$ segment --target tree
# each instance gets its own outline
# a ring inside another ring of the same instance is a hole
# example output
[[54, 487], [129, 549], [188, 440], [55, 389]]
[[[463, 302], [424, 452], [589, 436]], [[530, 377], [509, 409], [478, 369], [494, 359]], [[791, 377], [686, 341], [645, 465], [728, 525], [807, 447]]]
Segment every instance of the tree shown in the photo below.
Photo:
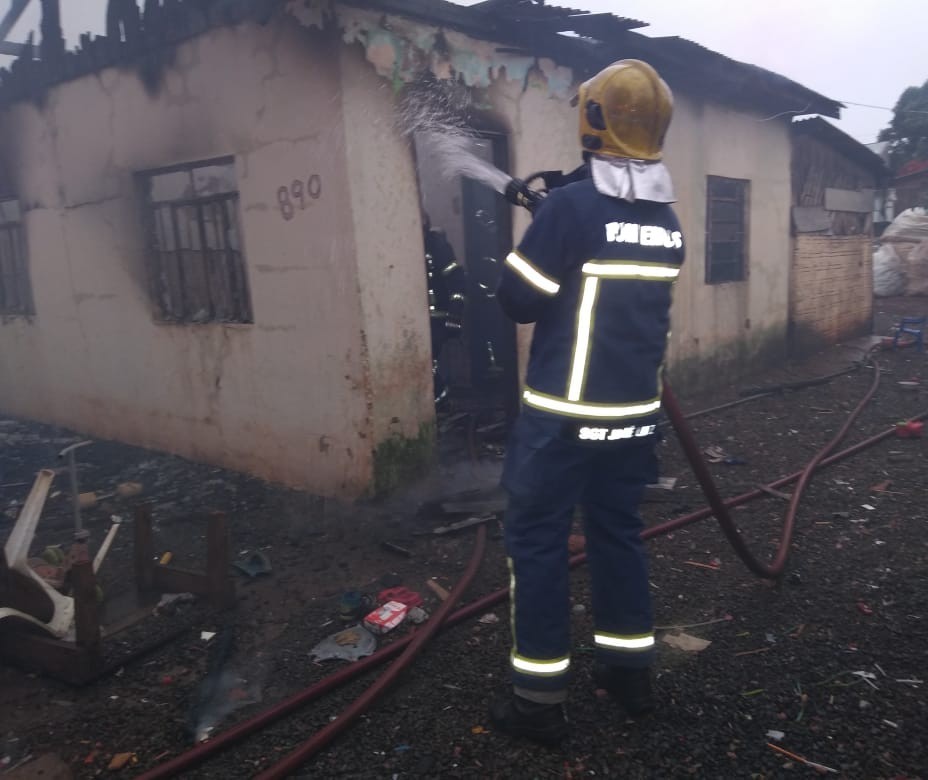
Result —
[[889, 142], [890, 167], [896, 172], [906, 163], [916, 160], [928, 160], [928, 80], [923, 85], [919, 87], [913, 86], [904, 90], [894, 108], [894, 115], [889, 127], [880, 132], [878, 140]]

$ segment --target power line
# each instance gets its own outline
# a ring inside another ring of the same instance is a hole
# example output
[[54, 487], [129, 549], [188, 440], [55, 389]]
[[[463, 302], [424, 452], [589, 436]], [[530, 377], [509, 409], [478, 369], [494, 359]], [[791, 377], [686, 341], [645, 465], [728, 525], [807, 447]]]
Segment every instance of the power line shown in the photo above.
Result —
[[[892, 112], [896, 112], [896, 109], [888, 107], [869, 104], [857, 103], [852, 101], [840, 100], [840, 102], [846, 105], [883, 110]], [[928, 114], [928, 110], [903, 109], [898, 111], [901, 113]]]

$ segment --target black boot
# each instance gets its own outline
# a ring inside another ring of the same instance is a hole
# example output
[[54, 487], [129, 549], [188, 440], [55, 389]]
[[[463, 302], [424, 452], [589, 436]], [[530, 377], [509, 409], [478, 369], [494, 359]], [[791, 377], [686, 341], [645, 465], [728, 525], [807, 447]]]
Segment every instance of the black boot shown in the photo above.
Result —
[[619, 703], [631, 718], [640, 718], [654, 712], [655, 704], [649, 669], [614, 666], [608, 666], [604, 664], [595, 664], [593, 678], [597, 687], [604, 689]]
[[559, 703], [537, 703], [511, 693], [498, 699], [490, 706], [490, 720], [495, 728], [512, 736], [524, 738], [550, 746], [557, 745], [568, 736], [568, 727], [563, 704]]

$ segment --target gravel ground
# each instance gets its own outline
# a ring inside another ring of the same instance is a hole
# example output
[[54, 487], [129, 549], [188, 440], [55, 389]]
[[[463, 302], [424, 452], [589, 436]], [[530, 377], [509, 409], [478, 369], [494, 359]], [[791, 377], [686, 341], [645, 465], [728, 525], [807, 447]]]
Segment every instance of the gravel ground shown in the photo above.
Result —
[[[651, 542], [653, 595], [660, 639], [656, 673], [660, 712], [644, 724], [627, 723], [590, 685], [591, 627], [587, 574], [581, 566], [573, 574], [575, 669], [569, 712], [574, 734], [561, 750], [546, 750], [493, 733], [486, 719], [487, 700], [505, 685], [508, 635], [505, 604], [494, 609], [498, 623], [469, 621], [440, 635], [394, 688], [354, 728], [303, 769], [306, 777], [387, 778], [778, 777], [816, 772], [770, 747], [769, 743], [851, 778], [916, 778], [928, 776], [928, 708], [925, 703], [928, 581], [924, 472], [926, 440], [892, 438], [816, 474], [802, 501], [787, 575], [774, 586], [752, 577], [710, 519]], [[140, 481], [155, 511], [157, 547], [188, 567], [202, 564], [202, 526], [188, 517], [207, 506], [228, 512], [233, 524], [233, 554], [262, 549], [275, 567], [270, 578], [238, 581], [239, 605], [223, 615], [198, 602], [147, 619], [106, 643], [111, 659], [158, 635], [182, 631], [175, 641], [92, 686], [77, 689], [0, 666], [0, 757], [56, 754], [77, 778], [105, 775], [112, 755], [130, 751], [138, 759], [120, 772], [133, 777], [191, 745], [191, 724], [202, 714], [201, 691], [226, 636], [234, 638], [225, 667], [237, 709], [220, 723], [220, 730], [332, 672], [342, 662], [312, 663], [308, 650], [337, 627], [338, 594], [353, 587], [375, 593], [389, 577], [423, 593], [430, 611], [438, 604], [424, 580], [435, 576], [449, 590], [470, 557], [472, 531], [439, 538], [413, 534], [441, 523], [427, 499], [472, 485], [491, 486], [498, 468], [498, 447], [485, 443], [482, 463], [443, 467], [431, 483], [389, 504], [351, 506], [314, 499], [239, 475], [118, 444], [99, 442], [81, 452], [81, 489], [105, 492], [123, 480]], [[700, 445], [720, 447], [737, 462], [711, 466], [723, 495], [735, 495], [797, 470], [835, 433], [870, 386], [874, 371], [861, 367], [824, 384], [777, 394], [691, 420]], [[374, 672], [185, 775], [208, 778], [250, 778], [323, 726], [374, 679]], [[913, 378], [928, 386], [924, 355], [909, 349], [880, 353], [881, 385], [845, 441], [848, 446], [928, 408], [928, 394], [897, 384]], [[0, 422], [0, 483], [25, 481], [76, 436], [69, 432], [9, 420]], [[653, 491], [643, 510], [649, 525], [678, 516], [706, 503], [671, 433], [662, 446], [663, 474], [678, 479], [672, 491]], [[835, 348], [802, 363], [784, 365], [710, 397], [682, 398], [688, 411], [737, 399], [739, 387], [782, 383], [830, 373], [861, 357], [860, 348]], [[123, 531], [101, 571], [108, 623], [139, 610], [131, 588], [131, 534]], [[786, 501], [772, 495], [733, 511], [753, 550], [768, 556], [776, 547]], [[47, 504], [35, 549], [68, 541], [70, 514], [65, 480]], [[487, 553], [467, 601], [506, 586], [500, 530], [491, 525]], [[98, 544], [113, 513], [131, 517], [132, 502], [114, 499], [85, 513], [92, 537]], [[877, 300], [876, 333], [887, 333], [894, 316], [922, 309], [923, 300]], [[2, 539], [28, 488], [3, 489]], [[681, 631], [711, 643], [699, 652], [677, 650], [662, 640]], [[382, 549], [385, 540], [410, 549], [411, 559]], [[222, 632], [209, 643], [199, 637], [203, 630]], [[382, 641], [407, 634], [403, 626]]]

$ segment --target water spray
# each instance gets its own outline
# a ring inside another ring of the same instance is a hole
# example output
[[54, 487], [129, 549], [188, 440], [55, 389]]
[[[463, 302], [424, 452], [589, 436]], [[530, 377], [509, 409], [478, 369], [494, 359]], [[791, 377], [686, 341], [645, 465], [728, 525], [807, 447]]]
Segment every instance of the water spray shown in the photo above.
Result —
[[522, 179], [513, 177], [477, 155], [473, 150], [480, 137], [463, 119], [471, 108], [470, 93], [455, 82], [444, 82], [426, 78], [410, 87], [403, 99], [398, 115], [399, 130], [406, 136], [413, 139], [435, 159], [444, 177], [450, 180], [459, 175], [481, 183], [504, 196], [508, 202], [534, 213], [550, 190], [588, 176], [590, 172], [585, 164], [568, 174], [558, 171], [541, 171]]

